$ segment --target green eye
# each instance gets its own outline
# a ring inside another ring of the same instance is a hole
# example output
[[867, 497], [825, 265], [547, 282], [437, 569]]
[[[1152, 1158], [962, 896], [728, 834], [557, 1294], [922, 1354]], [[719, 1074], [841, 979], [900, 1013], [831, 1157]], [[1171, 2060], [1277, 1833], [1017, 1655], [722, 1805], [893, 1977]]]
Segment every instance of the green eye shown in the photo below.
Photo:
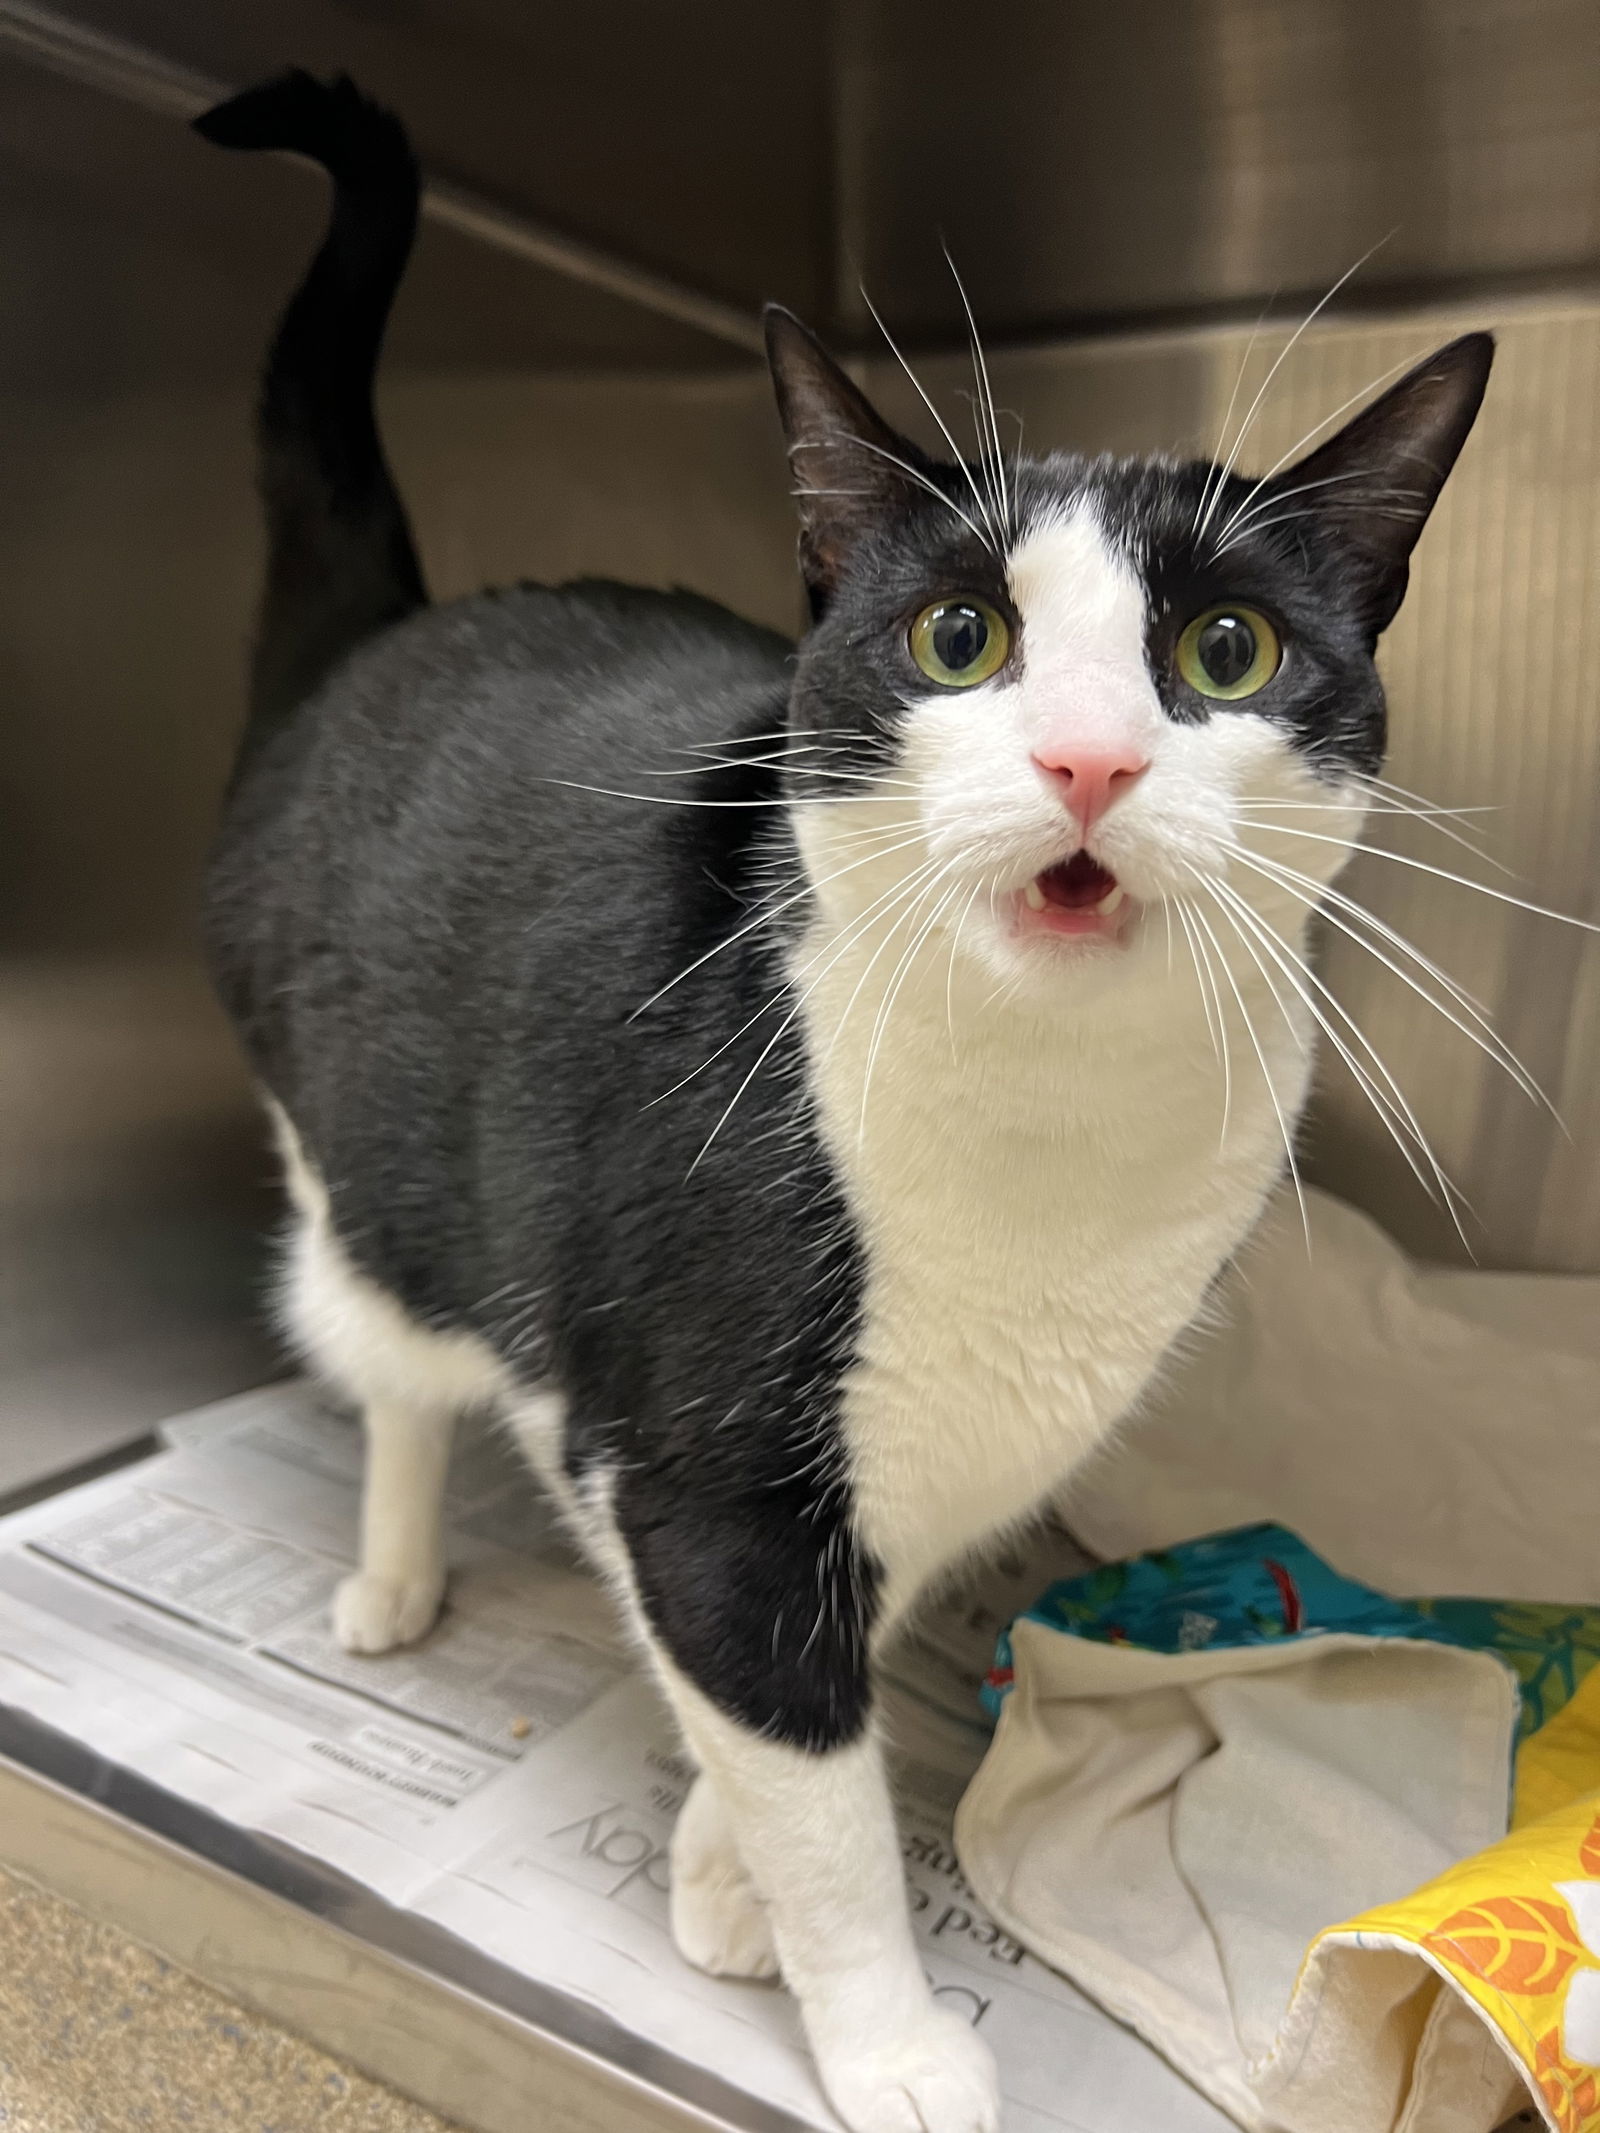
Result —
[[1181, 678], [1199, 693], [1209, 698], [1231, 701], [1253, 696], [1277, 673], [1282, 657], [1281, 645], [1272, 624], [1260, 612], [1244, 606], [1220, 606], [1203, 612], [1188, 624], [1178, 642], [1176, 661]]
[[908, 637], [911, 653], [922, 673], [946, 687], [971, 687], [992, 677], [1006, 661], [1012, 636], [1006, 622], [989, 604], [973, 595], [929, 606], [914, 620]]

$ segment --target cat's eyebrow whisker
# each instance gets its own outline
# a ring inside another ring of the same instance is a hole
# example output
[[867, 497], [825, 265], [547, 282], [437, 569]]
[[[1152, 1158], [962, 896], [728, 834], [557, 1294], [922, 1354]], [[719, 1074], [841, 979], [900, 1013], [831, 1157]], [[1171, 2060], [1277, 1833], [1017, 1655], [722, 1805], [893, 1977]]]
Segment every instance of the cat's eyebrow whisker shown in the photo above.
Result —
[[[1003, 454], [990, 378], [974, 313], [963, 280], [947, 244], [942, 243], [941, 247], [959, 296], [967, 322], [974, 374], [986, 419], [992, 452], [1000, 537], [1003, 541], [1013, 522], [1011, 504], [1006, 485]], [[980, 457], [984, 456], [982, 442], [983, 430], [979, 427]]]
[[891, 352], [937, 425], [957, 467], [965, 476], [977, 510], [996, 539], [1000, 537], [989, 507], [963, 454], [935, 405], [890, 332], [864, 286], [858, 283], [859, 292], [870, 315]]
[[1264, 399], [1281, 367], [1311, 324], [1341, 290], [1388, 239], [1386, 235], [1364, 253], [1340, 276], [1300, 323], [1270, 367], [1247, 412], [1224, 466], [1205, 514], [1195, 530], [1195, 539], [1203, 537], [1231, 474], [1240, 450]]
[[[903, 846], [889, 846], [888, 851], [876, 850], [866, 853], [815, 884], [807, 877], [802, 886], [773, 907], [761, 913], [698, 957], [632, 1011], [626, 1020], [631, 1024], [686, 978], [724, 950], [772, 921], [783, 910], [802, 900], [813, 890], [886, 856]], [[919, 840], [914, 836], [905, 839], [906, 846]]]
[[1002, 510], [993, 478], [984, 416], [977, 389], [957, 388], [957, 395], [965, 404], [973, 422], [978, 448], [978, 462], [990, 497], [992, 514], [998, 514]]
[[[1504, 1071], [1530, 1099], [1546, 1109], [1564, 1134], [1567, 1130], [1554, 1103], [1475, 1001], [1433, 962], [1363, 906], [1307, 876], [1280, 867], [1238, 847], [1232, 856], [1321, 915], [1325, 921], [1365, 950]], [[1470, 1018], [1464, 1022], [1402, 966], [1358, 930], [1356, 926], [1366, 926], [1412, 960]]]
[[[1242, 503], [1222, 525], [1211, 547], [1213, 557], [1219, 557], [1257, 526], [1290, 523], [1301, 518], [1318, 516], [1328, 503], [1286, 515], [1281, 508], [1295, 498], [1351, 481], [1368, 480], [1381, 473], [1381, 469], [1356, 469], [1274, 492], [1252, 507]], [[1380, 513], [1379, 506], [1392, 503], [1428, 503], [1428, 492], [1385, 483], [1355, 495], [1334, 500], [1334, 508], [1346, 513], [1363, 512], [1409, 518], [1417, 516], [1415, 512]]]
[[1308, 494], [1338, 484], [1367, 478], [1384, 470], [1376, 468], [1361, 468], [1347, 471], [1278, 491], [1251, 510], [1251, 500], [1271, 477], [1270, 473], [1262, 477], [1222, 524], [1217, 537], [1218, 544], [1225, 544], [1231, 535], [1257, 513], [1278, 507], [1298, 496]]
[[[1315, 423], [1258, 478], [1239, 506], [1233, 517], [1247, 508], [1258, 493], [1281, 469], [1298, 455], [1317, 435], [1363, 398], [1383, 385], [1399, 371], [1415, 361], [1418, 357], [1411, 355], [1400, 359], [1352, 394], [1335, 409]], [[1365, 261], [1358, 261], [1350, 271], [1354, 273]], [[1330, 299], [1340, 284], [1335, 284], [1335, 290], [1329, 292]], [[1224, 534], [1229, 530], [1225, 524]], [[1365, 257], [1373, 256], [1371, 251]]]
[[1194, 919], [1215, 948], [1260, 1066], [1266, 1091], [1279, 1126], [1289, 1171], [1300, 1212], [1309, 1257], [1312, 1251], [1309, 1216], [1291, 1131], [1285, 1117], [1263, 1048], [1236, 977], [1221, 945], [1203, 910], [1196, 905], [1193, 909]]
[[[870, 453], [898, 469], [901, 474], [951, 511], [992, 554], [998, 554], [995, 542], [988, 531], [978, 525], [946, 492], [914, 466], [889, 450], [868, 440], [843, 433], [831, 433], [826, 437], [815, 440], [802, 440], [792, 447], [792, 451], [824, 448], [828, 445], [846, 444]], [[971, 475], [963, 460], [961, 466], [971, 483]]]
[[[1239, 932], [1241, 919], [1254, 932], [1348, 1068], [1429, 1198], [1446, 1209], [1470, 1257], [1473, 1250], [1461, 1223], [1456, 1203], [1472, 1211], [1438, 1160], [1398, 1082], [1364, 1032], [1307, 962], [1249, 905], [1248, 900], [1222, 882], [1208, 879], [1206, 885]], [[1366, 1053], [1393, 1095], [1388, 1097], [1351, 1050], [1307, 987], [1313, 987]], [[1432, 1177], [1423, 1171], [1415, 1149], [1429, 1165]], [[1260, 968], [1260, 959], [1247, 939], [1245, 944]], [[1273, 984], [1264, 966], [1262, 975]]]
[[[1258, 533], [1318, 518], [1320, 514], [1314, 507], [1255, 518], [1250, 526], [1215, 547], [1212, 552], [1213, 560], [1219, 558], [1248, 533]], [[1413, 511], [1389, 508], [1378, 502], [1347, 504], [1344, 509], [1359, 510], [1370, 516], [1384, 517], [1399, 523], [1414, 523], [1418, 515]]]
[[1222, 471], [1218, 464], [1218, 457], [1226, 443], [1241, 388], [1248, 369], [1250, 358], [1261, 334], [1273, 298], [1269, 298], [1258, 317], [1240, 361], [1218, 436], [1205, 477], [1190, 531], [1191, 540], [1197, 537], [1203, 516], [1207, 511], [1212, 483], [1222, 477]]

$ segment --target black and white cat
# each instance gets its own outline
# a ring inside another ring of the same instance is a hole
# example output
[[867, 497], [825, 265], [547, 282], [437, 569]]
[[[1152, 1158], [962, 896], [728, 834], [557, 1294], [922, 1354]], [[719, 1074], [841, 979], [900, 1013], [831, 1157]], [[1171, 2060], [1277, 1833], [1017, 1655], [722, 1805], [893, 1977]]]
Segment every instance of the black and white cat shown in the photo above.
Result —
[[1279, 1181], [1308, 1080], [1313, 1016], [1297, 971], [1311, 901], [1271, 859], [1275, 809], [1315, 810], [1330, 880], [1358, 829], [1385, 738], [1374, 644], [1402, 600], [1409, 554], [1476, 414], [1492, 356], [1482, 334], [1440, 349], [1304, 461], [1256, 486], [1210, 462], [1008, 457], [992, 424], [977, 462], [938, 462], [889, 428], [792, 316], [769, 314], [770, 357], [796, 480], [812, 624], [798, 649], [700, 599], [599, 583], [518, 587], [430, 609], [371, 415], [371, 371], [415, 223], [416, 171], [400, 128], [351, 90], [293, 74], [209, 113], [200, 130], [227, 146], [300, 150], [335, 177], [331, 230], [275, 341], [260, 423], [272, 553], [249, 725], [210, 882], [209, 934], [218, 982], [276, 1118], [296, 1210], [283, 1316], [301, 1353], [364, 1410], [369, 1449], [360, 1567], [336, 1602], [343, 1642], [372, 1653], [425, 1634], [445, 1590], [438, 1501], [453, 1419], [476, 1406], [504, 1416], [621, 1595], [700, 1769], [673, 1844], [672, 1920], [683, 1954], [713, 1972], [783, 1976], [798, 1997], [827, 2093], [854, 2133], [973, 2133], [996, 2122], [995, 2069], [973, 2029], [932, 2004], [912, 1941], [873, 1705], [873, 1656], [935, 1575], [1039, 1504], [1127, 1412]]

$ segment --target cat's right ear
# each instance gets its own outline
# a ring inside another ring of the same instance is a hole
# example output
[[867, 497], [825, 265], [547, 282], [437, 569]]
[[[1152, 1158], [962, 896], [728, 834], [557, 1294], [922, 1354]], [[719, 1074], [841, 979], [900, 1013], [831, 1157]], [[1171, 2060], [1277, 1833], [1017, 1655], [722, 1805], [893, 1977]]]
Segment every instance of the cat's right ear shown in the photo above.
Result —
[[799, 557], [814, 614], [826, 605], [856, 544], [903, 501], [908, 480], [916, 484], [928, 462], [918, 448], [884, 423], [862, 393], [799, 319], [781, 306], [768, 305], [764, 315], [767, 352], [788, 449], [800, 519]]

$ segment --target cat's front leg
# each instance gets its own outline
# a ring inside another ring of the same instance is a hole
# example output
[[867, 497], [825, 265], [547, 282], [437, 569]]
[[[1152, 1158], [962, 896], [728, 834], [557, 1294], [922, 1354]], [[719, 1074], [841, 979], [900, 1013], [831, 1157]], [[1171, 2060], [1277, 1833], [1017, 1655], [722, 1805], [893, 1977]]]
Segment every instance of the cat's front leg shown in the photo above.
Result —
[[995, 2065], [987, 2046], [963, 2017], [934, 2003], [911, 1934], [901, 1858], [878, 1740], [870, 1733], [845, 1746], [809, 1751], [764, 1738], [714, 1710], [684, 1682], [673, 1696], [689, 1739], [726, 1801], [744, 1860], [765, 1901], [783, 1977], [798, 1999], [823, 2086], [843, 2121], [857, 2133], [987, 2133], [999, 2123]]
[[[648, 1527], [635, 1527], [630, 1550], [643, 1628], [687, 1739], [715, 1796], [765, 1914], [784, 1979], [797, 1998], [824, 2089], [852, 2133], [992, 2133], [998, 2122], [998, 2085], [991, 2052], [966, 2019], [934, 2003], [911, 1932], [901, 1854], [866, 1681], [866, 1624], [851, 1614], [858, 1590], [827, 1535], [809, 1523], [731, 1522], [724, 1502], [710, 1515], [683, 1515], [664, 1528], [657, 1503]], [[704, 1959], [698, 1935], [683, 1952]]]

